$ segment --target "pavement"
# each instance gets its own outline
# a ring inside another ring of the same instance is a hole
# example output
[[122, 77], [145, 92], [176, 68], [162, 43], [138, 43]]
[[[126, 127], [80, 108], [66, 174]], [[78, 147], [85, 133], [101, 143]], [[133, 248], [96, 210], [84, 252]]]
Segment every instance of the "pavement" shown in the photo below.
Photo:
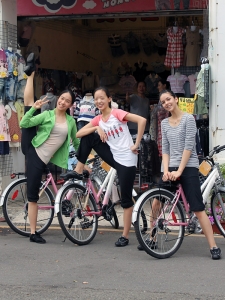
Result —
[[[109, 227], [100, 227], [93, 241], [85, 246], [78, 246], [67, 240], [63, 242], [64, 236], [60, 228], [52, 225], [43, 236], [48, 242], [43, 245], [30, 243], [28, 239], [12, 232], [5, 224], [0, 223], [0, 263], [1, 267], [0, 288], [0, 299], [8, 300], [23, 299], [57, 299], [108, 300], [121, 299], [186, 300], [194, 299], [198, 300], [225, 299], [224, 279], [225, 275], [225, 258], [218, 261], [211, 260], [206, 240], [203, 235], [194, 235], [186, 237], [181, 247], [175, 255], [168, 259], [158, 260], [148, 255], [143, 251], [138, 251], [135, 233], [131, 230], [129, 246], [122, 248], [118, 248], [113, 245], [121, 234], [121, 229], [115, 230]], [[225, 240], [220, 236], [216, 236], [217, 243], [225, 253]]]

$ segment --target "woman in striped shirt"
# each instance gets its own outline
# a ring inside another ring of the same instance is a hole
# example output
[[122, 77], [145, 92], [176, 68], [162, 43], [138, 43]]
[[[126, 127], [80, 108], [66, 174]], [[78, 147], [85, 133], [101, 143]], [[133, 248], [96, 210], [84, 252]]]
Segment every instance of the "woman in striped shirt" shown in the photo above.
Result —
[[[200, 223], [202, 229], [206, 237], [210, 247], [210, 251], [212, 259], [220, 259], [221, 255], [221, 250], [217, 247], [210, 222], [205, 212], [205, 208], [200, 188], [200, 185], [198, 173], [199, 163], [196, 151], [195, 138], [197, 130], [194, 117], [192, 115], [185, 113], [178, 108], [178, 99], [172, 91], [168, 90], [163, 90], [160, 94], [160, 100], [163, 108], [169, 112], [171, 116], [165, 119], [161, 122], [162, 138], [162, 151], [163, 173], [162, 180], [166, 181], [170, 180], [175, 181], [179, 178], [191, 211], [195, 213]], [[154, 219], [154, 212], [158, 212], [160, 210], [161, 204], [159, 200], [155, 199], [153, 203], [151, 214]], [[152, 248], [158, 247], [155, 240], [149, 240], [145, 242]], [[138, 249], [142, 250], [139, 244]]]
[[216, 245], [211, 225], [209, 220], [205, 212], [205, 208], [200, 188], [200, 185], [198, 173], [199, 163], [196, 151], [195, 138], [197, 129], [196, 128], [195, 120], [193, 116], [180, 110], [178, 106], [178, 99], [172, 91], [165, 90], [160, 93], [160, 100], [162, 105], [171, 115], [170, 117], [163, 120], [161, 124], [162, 134], [162, 144], [163, 170], [163, 175], [162, 180], [165, 181], [169, 180], [176, 181], [179, 177], [183, 188], [183, 189], [191, 210], [194, 212], [198, 219], [209, 244], [212, 259], [220, 259], [221, 251]]

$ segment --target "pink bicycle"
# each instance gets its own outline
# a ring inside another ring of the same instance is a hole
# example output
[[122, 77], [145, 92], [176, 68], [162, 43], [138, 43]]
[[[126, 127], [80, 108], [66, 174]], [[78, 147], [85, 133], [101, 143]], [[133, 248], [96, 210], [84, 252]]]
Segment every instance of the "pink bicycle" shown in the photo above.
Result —
[[[150, 255], [157, 258], [167, 258], [174, 254], [178, 250], [182, 243], [185, 231], [185, 226], [188, 226], [189, 222], [188, 220], [190, 218], [189, 207], [181, 185], [179, 184], [175, 193], [175, 195], [166, 189], [166, 185], [161, 188], [157, 188], [150, 190], [148, 194], [142, 202], [140, 203], [140, 198], [137, 200], [136, 207], [134, 207], [133, 215], [132, 217], [137, 238], [144, 250]], [[148, 225], [148, 230], [145, 232], [140, 232], [139, 219], [140, 211], [144, 211]], [[185, 216], [184, 208], [189, 218], [187, 220]], [[184, 204], [183, 207], [180, 201], [179, 202], [180, 196]], [[140, 205], [137, 212], [137, 209], [138, 202]]]
[[[47, 174], [46, 179], [41, 182], [38, 205], [37, 232], [41, 234], [47, 230], [53, 221], [54, 215], [56, 213], [62, 230], [66, 235], [68, 227], [72, 225], [74, 212], [78, 206], [78, 203], [82, 203], [86, 190], [84, 183], [73, 179], [66, 179], [66, 183], [62, 178], [55, 183], [54, 179], [49, 169], [46, 167]], [[9, 184], [3, 192], [1, 197], [0, 206], [3, 206], [3, 213], [7, 223], [13, 231], [21, 235], [26, 236], [30, 236], [30, 225], [28, 215], [27, 183], [27, 179], [24, 173], [17, 173], [10, 175], [13, 180], [17, 175], [18, 179]], [[117, 216], [111, 201], [108, 197], [108, 206], [101, 207], [104, 195], [104, 192], [102, 188], [98, 204], [99, 209], [102, 209], [98, 216], [102, 215], [114, 228], [118, 228], [119, 224]], [[99, 162], [100, 159], [97, 155], [94, 159], [88, 160], [88, 163], [96, 162], [95, 163], [90, 179], [93, 190], [97, 193], [102, 180], [101, 175], [106, 175], [102, 169]], [[57, 185], [65, 185], [66, 191], [63, 195], [63, 199], [59, 201], [57, 197], [58, 193]], [[94, 229], [98, 222], [97, 215], [94, 216], [94, 213], [90, 213], [89, 217], [94, 219]], [[94, 208], [91, 204], [86, 204], [87, 213]], [[91, 226], [88, 226], [86, 220], [82, 225], [88, 227], [90, 232]], [[68, 188], [69, 184], [73, 184], [73, 189], [71, 192]], [[76, 242], [73, 239], [69, 238], [72, 242]], [[90, 194], [91, 202], [93, 198]], [[23, 179], [19, 177], [23, 175]]]
[[[167, 258], [173, 255], [181, 246], [186, 231], [188, 235], [194, 233], [199, 233], [202, 231], [198, 220], [194, 213], [190, 211], [182, 186], [179, 182], [171, 182], [170, 184], [164, 183], [157, 187], [146, 192], [139, 197], [134, 207], [132, 218], [137, 238], [140, 244], [148, 254], [156, 258]], [[215, 147], [204, 160], [200, 166], [205, 164], [207, 171], [204, 181], [201, 185], [201, 190], [203, 198], [203, 202], [211, 205], [211, 209], [214, 220], [220, 231], [225, 237], [225, 230], [222, 226], [220, 220], [225, 218], [225, 180], [221, 172], [219, 164], [213, 160], [213, 155], [225, 150], [225, 145]], [[141, 225], [143, 212], [145, 214], [147, 229], [143, 230]], [[167, 191], [169, 185], [175, 192]]]
[[[3, 192], [1, 198], [0, 206], [3, 206], [3, 213], [6, 221], [12, 230], [21, 235], [26, 236], [30, 236], [30, 227], [28, 215], [27, 185], [27, 179], [24, 173], [15, 173], [10, 175], [12, 179], [18, 176], [18, 179], [9, 184]], [[65, 181], [60, 180], [56, 183], [55, 182], [51, 173], [47, 167], [47, 174], [46, 179], [41, 182], [38, 205], [37, 232], [41, 234], [48, 229], [52, 222], [54, 217], [54, 201], [55, 197], [52, 191], [49, 187], [50, 183], [55, 194], [57, 194], [58, 190], [56, 184], [57, 184], [61, 184]], [[24, 178], [20, 178], [21, 175]]]
[[[94, 238], [96, 234], [99, 220], [103, 219], [111, 223], [114, 228], [118, 228], [119, 224], [115, 210], [115, 206], [121, 202], [119, 201], [112, 204], [111, 197], [112, 188], [114, 184], [119, 188], [116, 178], [116, 170], [104, 163], [105, 167], [102, 163], [101, 167], [107, 169], [108, 172], [103, 183], [99, 182], [96, 178], [94, 172], [84, 174], [83, 182], [84, 186], [82, 186], [76, 182], [76, 176], [72, 171], [61, 176], [64, 180], [69, 182], [61, 187], [56, 197], [55, 210], [58, 216], [60, 226], [68, 239], [74, 243], [81, 245], [85, 245], [91, 242]], [[68, 194], [71, 198], [71, 202], [68, 201], [68, 205], [70, 204], [68, 213], [70, 214], [69, 218], [61, 213], [61, 208], [63, 203], [67, 202]], [[89, 161], [94, 163], [100, 158], [97, 156]]]

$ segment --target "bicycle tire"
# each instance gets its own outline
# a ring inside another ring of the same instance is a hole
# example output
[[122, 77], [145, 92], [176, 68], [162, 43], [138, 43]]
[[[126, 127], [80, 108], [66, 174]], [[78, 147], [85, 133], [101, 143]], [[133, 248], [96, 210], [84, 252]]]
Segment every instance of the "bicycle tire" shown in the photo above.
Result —
[[[118, 229], [119, 227], [119, 222], [114, 206], [111, 210], [110, 214], [112, 218], [109, 222], [110, 222], [111, 226], [115, 229]], [[99, 183], [98, 183], [93, 177], [92, 182], [95, 188], [97, 194], [98, 190], [99, 192], [100, 187]], [[104, 192], [100, 195], [100, 199], [102, 203], [104, 199], [103, 194], [104, 196]], [[108, 207], [111, 207], [112, 206], [112, 202], [109, 198]]]
[[223, 235], [225, 238], [225, 230], [222, 225], [221, 223], [221, 219], [224, 220], [225, 220], [225, 215], [222, 208], [221, 204], [219, 200], [218, 195], [220, 195], [223, 203], [223, 206], [225, 206], [225, 192], [223, 191], [219, 191], [217, 194], [213, 193], [211, 199], [211, 209], [213, 218], [215, 223], [219, 230], [222, 236]]
[[[143, 234], [144, 233], [146, 232], [148, 228], [147, 227], [147, 219], [143, 210], [141, 212], [142, 222], [139, 222], [139, 225]], [[133, 199], [135, 200], [135, 204], [136, 202], [141, 195], [141, 194], [138, 195], [133, 197]]]
[[[152, 191], [150, 190], [148, 194], [142, 199], [140, 199], [141, 202], [137, 214], [137, 218], [134, 224], [135, 232], [139, 243], [145, 251], [148, 254], [156, 258], [161, 259], [168, 258], [177, 252], [181, 245], [183, 241], [185, 229], [185, 225], [172, 226], [168, 226], [167, 222], [165, 223], [166, 215], [167, 217], [170, 213], [173, 206], [171, 202], [174, 196], [173, 194], [167, 191], [158, 190]], [[171, 219], [169, 219], [169, 222], [174, 223], [178, 221], [183, 223], [185, 219], [184, 211], [181, 205], [178, 201], [171, 215]], [[143, 233], [141, 229], [140, 222], [143, 222], [141, 214], [143, 210], [147, 221], [148, 227], [147, 232]], [[154, 241], [155, 245], [150, 245], [148, 241], [152, 239]], [[150, 223], [154, 222], [155, 219], [156, 221], [150, 229]], [[153, 206], [153, 202], [156, 197], [158, 202], [154, 202], [154, 209]], [[150, 212], [152, 208], [152, 213]], [[156, 211], [157, 204], [158, 206]]]
[[[91, 214], [92, 211], [97, 212], [98, 210], [94, 198], [90, 193], [86, 207], [84, 209], [83, 205], [85, 201], [85, 187], [77, 183], [70, 183], [61, 188], [61, 195], [59, 203], [59, 211], [57, 215], [60, 226], [62, 230], [68, 239], [72, 242], [79, 245], [85, 245], [90, 243], [94, 238], [97, 232], [98, 224], [98, 218], [96, 214]], [[70, 201], [70, 204], [68, 204], [70, 211], [65, 216], [65, 209], [63, 209], [64, 201]], [[68, 200], [67, 197], [69, 191], [72, 191], [72, 198]]]
[[[27, 178], [20, 178], [13, 183], [6, 193], [4, 197], [3, 208], [3, 214], [9, 227], [15, 232], [21, 235], [26, 237], [30, 236], [30, 228], [28, 214], [28, 210], [27, 187]], [[47, 230], [51, 224], [54, 217], [54, 208], [49, 208], [49, 210], [38, 210], [37, 225], [36, 231], [41, 234]], [[47, 186], [38, 200], [38, 205], [45, 205], [54, 206], [54, 198], [51, 192]]]

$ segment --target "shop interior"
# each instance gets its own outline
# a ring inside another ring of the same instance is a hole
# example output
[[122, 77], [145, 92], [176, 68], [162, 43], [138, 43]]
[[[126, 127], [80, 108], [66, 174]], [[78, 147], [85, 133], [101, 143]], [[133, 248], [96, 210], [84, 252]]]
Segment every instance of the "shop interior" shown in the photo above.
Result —
[[[92, 93], [94, 89], [100, 85], [108, 87], [116, 107], [129, 111], [129, 105], [125, 99], [127, 94], [136, 93], [137, 82], [144, 81], [146, 85], [146, 96], [150, 102], [149, 116], [150, 126], [149, 131], [152, 151], [146, 151], [142, 154], [147, 156], [148, 164], [143, 166], [146, 170], [147, 182], [151, 176], [158, 175], [160, 171], [159, 167], [154, 165], [152, 157], [153, 149], [156, 145], [160, 159], [160, 137], [159, 130], [162, 119], [166, 117], [158, 103], [159, 97], [158, 83], [160, 79], [169, 80], [171, 88], [180, 99], [180, 106], [186, 111], [195, 115], [198, 129], [198, 138], [199, 152], [207, 156], [208, 126], [208, 109], [206, 96], [208, 87], [204, 86], [205, 91], [200, 90], [198, 100], [202, 105], [196, 105], [196, 83], [203, 64], [208, 60], [201, 61], [200, 57], [207, 57], [208, 40], [206, 35], [207, 27], [203, 15], [180, 15], [175, 16], [123, 17], [118, 16], [110, 18], [84, 19], [55, 18], [25, 19], [18, 20], [17, 49], [7, 47], [2, 55], [2, 61], [7, 61], [1, 65], [0, 80], [2, 84], [1, 95], [1, 102], [7, 114], [8, 137], [5, 133], [2, 141], [9, 143], [9, 147], [19, 148], [21, 137], [19, 123], [23, 115], [23, 92], [26, 82], [26, 77], [23, 71], [28, 54], [34, 51], [36, 60], [35, 95], [37, 99], [47, 95], [50, 103], [44, 109], [52, 109], [57, 101], [57, 95], [66, 88], [70, 88], [76, 95], [76, 103], [70, 113], [79, 124], [80, 106], [83, 99], [93, 101]], [[175, 43], [179, 43], [179, 56], [174, 59], [173, 47]], [[2, 148], [1, 155], [8, 153], [8, 147]], [[10, 79], [10, 90], [6, 86]], [[7, 63], [10, 58], [13, 64]], [[177, 40], [173, 40], [175, 34]]]

